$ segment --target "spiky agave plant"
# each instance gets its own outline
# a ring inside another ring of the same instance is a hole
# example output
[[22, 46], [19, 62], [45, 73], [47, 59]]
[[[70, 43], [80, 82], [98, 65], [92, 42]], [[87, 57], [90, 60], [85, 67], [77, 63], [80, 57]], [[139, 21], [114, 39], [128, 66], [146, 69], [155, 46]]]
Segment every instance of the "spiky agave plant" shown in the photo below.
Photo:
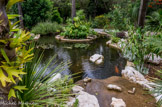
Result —
[[73, 84], [73, 80], [68, 77], [70, 76], [64, 76], [63, 78], [55, 80], [56, 81], [51, 82], [51, 81], [57, 74], [57, 73], [62, 71], [71, 63], [67, 62], [65, 63], [63, 62], [61, 63], [48, 74], [46, 76], [45, 74], [48, 70], [48, 69], [56, 64], [56, 60], [54, 63], [52, 63], [55, 59], [56, 55], [51, 58], [44, 67], [40, 67], [40, 63], [41, 63], [43, 56], [43, 52], [39, 57], [39, 52], [36, 52], [34, 58], [31, 62], [26, 63], [24, 70], [27, 74], [28, 75], [23, 75], [22, 79], [24, 79], [18, 83], [21, 85], [26, 86], [26, 88], [29, 90], [25, 90], [21, 93], [22, 92], [17, 92], [17, 96], [20, 101], [21, 101], [21, 105], [22, 107], [27, 106], [47, 106], [60, 107], [65, 105], [67, 100], [68, 100], [69, 96], [73, 95], [70, 93], [71, 89], [74, 85]]

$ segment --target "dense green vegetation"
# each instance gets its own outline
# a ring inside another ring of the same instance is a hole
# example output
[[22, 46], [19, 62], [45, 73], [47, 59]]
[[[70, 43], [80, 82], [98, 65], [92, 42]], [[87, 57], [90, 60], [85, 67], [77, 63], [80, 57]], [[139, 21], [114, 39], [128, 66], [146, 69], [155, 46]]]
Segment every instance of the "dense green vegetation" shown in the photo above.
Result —
[[39, 34], [43, 35], [54, 34], [61, 32], [63, 29], [62, 25], [60, 25], [56, 22], [49, 22], [45, 21], [47, 22], [41, 22], [37, 24], [37, 25], [32, 28], [31, 32], [35, 34]]
[[[145, 8], [142, 4], [141, 0], [76, 0], [76, 4], [72, 4], [70, 0], [5, 0], [7, 1], [1, 0], [0, 3], [0, 24], [0, 90], [8, 96], [8, 100], [12, 98], [17, 98], [22, 103], [21, 106], [34, 106], [38, 105], [43, 106], [51, 106], [62, 107], [66, 106], [66, 102], [70, 96], [74, 96], [71, 92], [73, 85], [74, 87], [73, 78], [69, 75], [63, 76], [56, 81], [49, 82], [58, 74], [70, 66], [70, 62], [62, 62], [58, 65], [56, 65], [55, 57], [57, 59], [58, 55], [53, 55], [40, 70], [40, 64], [43, 59], [43, 52], [37, 52], [37, 45], [34, 40], [35, 36], [31, 36], [31, 33], [40, 35], [45, 37], [50, 35], [54, 37], [57, 33], [65, 38], [72, 39], [84, 39], [97, 37], [94, 28], [97, 28], [102, 30], [111, 36], [110, 38], [113, 44], [120, 45], [123, 57], [128, 60], [134, 63], [135, 69], [145, 75], [149, 75], [149, 70], [146, 65], [149, 58], [154, 59], [155, 56], [162, 58], [162, 0], [156, 0], [144, 1], [147, 2]], [[151, 92], [160, 95], [162, 94], [161, 88], [162, 86], [162, 81], [160, 64], [158, 65], [150, 65], [160, 67], [153, 72], [153, 78], [156, 74], [157, 70], [158, 78], [154, 80], [157, 84]], [[88, 48], [91, 44], [77, 43], [71, 46], [75, 49], [81, 49], [89, 51]], [[116, 34], [121, 32], [128, 32], [128, 37], [120, 38]], [[72, 6], [76, 8], [76, 14], [73, 10], [75, 18], [71, 18], [73, 7]], [[54, 47], [54, 45], [47, 45], [46, 49], [50, 49]], [[140, 15], [142, 9], [146, 14], [146, 18], [144, 14]], [[162, 103], [162, 97], [159, 101], [159, 107]], [[74, 106], [78, 106], [78, 100], [76, 100]], [[24, 28], [20, 27], [19, 23], [24, 24]], [[22, 14], [22, 20], [18, 14], [17, 13]], [[143, 16], [143, 21], [138, 17]], [[52, 69], [50, 73], [47, 70]], [[150, 56], [147, 59], [146, 56]]]
[[24, 23], [25, 26], [30, 29], [33, 26], [40, 22], [45, 21], [50, 17], [50, 14], [49, 14], [52, 8], [52, 5], [50, 0], [26, 0], [26, 2], [24, 2], [20, 5], [22, 5], [23, 16], [25, 17], [23, 17]]
[[86, 23], [84, 12], [83, 14], [83, 10], [79, 10], [76, 14], [76, 17], [74, 17], [74, 24], [72, 24], [72, 20], [69, 19], [68, 22], [68, 24], [65, 29], [65, 32], [61, 33], [62, 36], [65, 36], [65, 38], [78, 39], [86, 39], [88, 35], [89, 36], [94, 36], [95, 34], [95, 33], [90, 27], [90, 25], [87, 21]]

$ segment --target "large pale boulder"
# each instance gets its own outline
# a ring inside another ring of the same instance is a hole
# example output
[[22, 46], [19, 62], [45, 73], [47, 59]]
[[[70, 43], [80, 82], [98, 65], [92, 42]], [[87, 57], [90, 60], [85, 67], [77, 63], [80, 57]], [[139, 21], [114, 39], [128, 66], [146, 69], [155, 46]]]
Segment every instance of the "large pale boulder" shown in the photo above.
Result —
[[75, 95], [75, 97], [69, 97], [69, 101], [66, 103], [66, 107], [73, 107], [74, 103], [78, 100], [78, 107], [99, 107], [99, 104], [97, 98], [93, 95], [91, 95], [86, 92], [84, 92], [84, 88], [83, 88], [80, 86], [77, 85], [73, 87], [72, 90], [72, 91]]
[[76, 100], [77, 99], [73, 97], [69, 97], [69, 100], [66, 104], [68, 105], [64, 107], [73, 107], [74, 104]]
[[[136, 81], [146, 81], [149, 82], [145, 78], [139, 71], [135, 70], [135, 68], [129, 66], [126, 66], [124, 70], [122, 70], [122, 76], [124, 76], [126, 78], [133, 81], [132, 82], [136, 82]], [[132, 78], [134, 78], [134, 80]], [[135, 81], [134, 81], [135, 80]]]
[[59, 79], [61, 79], [61, 74], [60, 73], [57, 73], [52, 75], [53, 76], [51, 80], [48, 82], [51, 83], [57, 81]]
[[98, 65], [99, 64], [103, 63], [104, 59], [103, 55], [98, 54], [94, 54], [94, 55], [90, 57], [90, 61]]
[[34, 36], [34, 40], [38, 40], [40, 38], [40, 34], [35, 35], [35, 34], [32, 33], [30, 34], [33, 38]]
[[123, 77], [128, 79], [129, 80], [134, 83], [136, 83], [144, 87], [145, 88], [149, 89], [150, 91], [152, 88], [149, 84], [151, 83], [146, 79], [145, 78], [139, 71], [135, 70], [135, 68], [128, 66], [127, 65], [123, 71], [122, 69], [122, 75]]
[[91, 95], [86, 92], [82, 91], [81, 91], [77, 94], [79, 95], [75, 98], [78, 99], [79, 103], [78, 107], [100, 107], [97, 99], [94, 95]]
[[162, 58], [161, 57], [154, 54], [153, 53], [153, 57], [152, 58], [152, 54], [148, 55], [146, 55], [145, 58], [146, 61], [154, 64], [158, 64], [157, 65], [161, 63], [162, 62]]
[[[137, 84], [133, 83], [132, 83], [127, 79], [120, 77], [114, 76], [109, 78], [100, 80], [98, 79], [92, 79], [85, 87], [83, 80], [77, 82], [76, 84], [78, 84], [84, 88], [86, 92], [92, 95], [96, 96], [97, 99], [99, 103], [100, 107], [110, 107], [110, 106], [112, 102], [112, 97], [123, 99], [127, 107], [155, 107], [156, 103], [155, 98], [148, 94], [142, 94], [145, 93], [145, 90], [143, 90], [143, 87]], [[114, 84], [122, 88], [122, 92], [115, 91], [107, 89], [107, 85], [110, 84]], [[136, 90], [134, 94], [133, 93], [134, 90], [131, 89], [135, 88]], [[129, 90], [133, 92], [132, 93], [128, 93]]]
[[[52, 75], [52, 79], [47, 82], [50, 84], [51, 84], [56, 81], [60, 79], [61, 79], [61, 74], [60, 73], [56, 73]], [[47, 88], [49, 92], [51, 91], [55, 92], [56, 90], [56, 89], [52, 87], [53, 88]]]
[[73, 93], [77, 93], [84, 90], [85, 89], [77, 85], [72, 88]]
[[135, 67], [134, 63], [129, 61], [128, 60], [126, 66]]
[[124, 99], [118, 99], [114, 97], [112, 97], [112, 100], [111, 107], [126, 107], [126, 105], [124, 101], [122, 100]]
[[[122, 69], [122, 76], [130, 81], [134, 83], [136, 83], [140, 85], [144, 88], [149, 90], [150, 91], [154, 90], [154, 86], [155, 88], [157, 84], [154, 83], [149, 81], [146, 79], [145, 78], [139, 71], [135, 70], [135, 68], [128, 66], [127, 65], [123, 71]], [[162, 96], [162, 95], [158, 95], [161, 93], [157, 93], [152, 95], [152, 97], [153, 95], [158, 103], [160, 96]]]

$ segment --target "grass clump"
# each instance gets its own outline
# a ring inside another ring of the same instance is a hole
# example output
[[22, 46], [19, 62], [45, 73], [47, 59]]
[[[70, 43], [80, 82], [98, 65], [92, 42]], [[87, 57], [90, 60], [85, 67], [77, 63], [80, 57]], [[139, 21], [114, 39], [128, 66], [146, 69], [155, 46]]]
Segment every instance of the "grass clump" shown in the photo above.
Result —
[[61, 32], [63, 28], [61, 24], [60, 26], [57, 22], [42, 22], [38, 23], [35, 27], [33, 27], [31, 32], [35, 34], [39, 34], [43, 35], [52, 34], [60, 33]]

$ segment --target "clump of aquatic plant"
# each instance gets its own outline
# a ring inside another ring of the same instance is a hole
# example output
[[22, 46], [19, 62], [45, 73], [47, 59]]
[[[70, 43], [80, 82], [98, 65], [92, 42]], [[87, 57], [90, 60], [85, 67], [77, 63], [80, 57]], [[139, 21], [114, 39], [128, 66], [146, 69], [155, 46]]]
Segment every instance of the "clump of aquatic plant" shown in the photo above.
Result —
[[38, 48], [46, 49], [50, 49], [54, 48], [54, 45], [50, 44], [41, 44], [36, 47]]
[[31, 32], [35, 34], [39, 34], [43, 35], [52, 34], [60, 33], [61, 32], [63, 28], [62, 25], [61, 25], [56, 22], [50, 22], [46, 21], [48, 22], [42, 22], [38, 23], [35, 27], [33, 27]]
[[74, 48], [79, 48], [84, 49], [82, 48], [86, 49], [91, 45], [87, 44], [82, 44], [78, 43], [74, 45]]

